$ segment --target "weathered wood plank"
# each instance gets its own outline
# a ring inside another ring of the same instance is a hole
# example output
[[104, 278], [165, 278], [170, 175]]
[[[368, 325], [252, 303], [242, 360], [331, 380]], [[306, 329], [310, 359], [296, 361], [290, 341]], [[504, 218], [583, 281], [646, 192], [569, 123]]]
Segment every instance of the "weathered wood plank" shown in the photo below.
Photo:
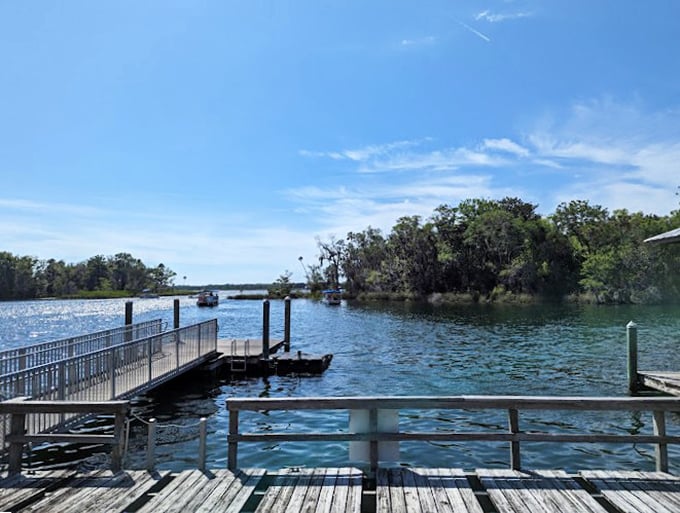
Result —
[[378, 470], [376, 494], [377, 513], [420, 512], [459, 513], [483, 513], [483, 509], [479, 503], [462, 469], [439, 468], [435, 469], [415, 468], [399, 468]]
[[65, 470], [54, 470], [52, 471], [38, 471], [27, 474], [18, 474], [0, 479], [0, 511], [15, 511], [25, 504], [67, 483], [69, 479], [75, 475], [75, 471]]
[[192, 512], [192, 513], [216, 511], [229, 512], [239, 512], [253, 493], [258, 483], [264, 474], [265, 470], [245, 470], [234, 473], [224, 469], [210, 471], [190, 470], [181, 472], [176, 476], [150, 500], [139, 509], [137, 513], [149, 513], [162, 511], [166, 513]]
[[167, 475], [167, 472], [128, 471], [113, 473], [107, 470], [102, 470], [77, 477], [68, 483], [67, 487], [60, 488], [22, 511], [34, 512], [58, 511], [62, 513], [79, 513], [85, 511], [89, 513], [100, 513], [116, 511], [123, 511], [128, 505], [137, 500]]
[[491, 500], [500, 513], [562, 513], [566, 512], [575, 513], [606, 513], [605, 509], [591, 496], [563, 471], [530, 471], [522, 472], [514, 470], [478, 469], [476, 472], [487, 491]]
[[582, 471], [581, 475], [594, 485], [606, 499], [620, 510], [626, 513], [677, 513], [680, 509], [680, 478], [666, 473], [654, 472], [612, 471]]
[[278, 476], [274, 484], [268, 488], [256, 511], [260, 513], [294, 513], [299, 512], [334, 513], [360, 513], [361, 509], [362, 475], [358, 469], [350, 468], [333, 469], [329, 468], [317, 468], [315, 469], [287, 469]]

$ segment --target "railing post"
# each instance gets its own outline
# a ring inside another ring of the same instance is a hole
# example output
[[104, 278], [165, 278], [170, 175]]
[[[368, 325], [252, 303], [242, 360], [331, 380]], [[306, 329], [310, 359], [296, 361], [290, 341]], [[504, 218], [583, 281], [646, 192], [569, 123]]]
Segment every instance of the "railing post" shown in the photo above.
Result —
[[[8, 471], [9, 475], [17, 474], [21, 472], [21, 465], [23, 446], [23, 442], [17, 441], [13, 441], [9, 443], [8, 456]], [[22, 437], [25, 433], [25, 413], [12, 413], [10, 416], [10, 434], [15, 437]]]
[[637, 347], [638, 343], [637, 330], [637, 325], [631, 320], [627, 325], [627, 347], [628, 351], [627, 360], [628, 386], [630, 394], [634, 394], [637, 393], [639, 389], [638, 366], [638, 352]]
[[150, 337], [147, 344], [148, 348], [148, 382], [152, 382], [153, 374], [152, 372], [153, 368], [153, 348], [155, 337]]
[[[176, 364], [176, 368], [179, 369], [180, 365], [180, 356], [179, 352], [180, 346], [180, 340], [177, 332], [175, 332], [174, 335], [175, 344]], [[200, 325], [198, 328], [200, 334]]]
[[112, 472], [119, 472], [122, 468], [122, 461], [124, 449], [125, 439], [124, 433], [125, 415], [124, 411], [118, 411], [115, 413], [114, 428], [114, 436], [117, 442], [113, 444], [111, 454], [111, 468]]
[[155, 466], [155, 458], [156, 436], [156, 418], [150, 418], [148, 425], [147, 443], [146, 462], [146, 468], [150, 471], [154, 470]]
[[175, 329], [179, 329], [180, 325], [180, 300], [178, 299], [174, 299], [173, 304], [173, 328]]
[[291, 299], [288, 295], [284, 300], [284, 352], [290, 352], [291, 348]]
[[378, 431], [378, 410], [372, 407], [369, 411], [369, 431], [373, 436], [369, 443], [369, 460], [371, 477], [375, 477], [378, 466], [379, 450], [378, 441], [374, 438]]
[[116, 361], [115, 354], [116, 350], [115, 346], [108, 349], [109, 353], [109, 361], [110, 383], [110, 398], [111, 400], [115, 399], [116, 395]]
[[239, 410], [229, 410], [229, 424], [228, 447], [228, 469], [233, 471], [237, 469], [238, 443], [235, 439], [239, 431]]
[[[668, 456], [667, 443], [663, 442], [660, 442], [655, 445], [656, 472], [668, 472]], [[653, 430], [655, 436], [666, 437], [665, 419], [665, 415], [664, 411], [653, 411]]]
[[198, 469], [202, 471], [206, 470], [207, 433], [207, 419], [204, 417], [202, 417], [199, 422], [199, 450]]
[[[520, 441], [511, 441], [510, 462], [510, 468], [513, 470], [521, 470]], [[508, 410], [509, 430], [510, 434], [515, 434], [519, 433], [519, 414], [517, 409], [512, 408]]]
[[263, 359], [268, 360], [270, 355], [269, 352], [269, 336], [270, 306], [269, 300], [265, 299], [263, 302], [263, 334], [262, 338], [263, 348]]

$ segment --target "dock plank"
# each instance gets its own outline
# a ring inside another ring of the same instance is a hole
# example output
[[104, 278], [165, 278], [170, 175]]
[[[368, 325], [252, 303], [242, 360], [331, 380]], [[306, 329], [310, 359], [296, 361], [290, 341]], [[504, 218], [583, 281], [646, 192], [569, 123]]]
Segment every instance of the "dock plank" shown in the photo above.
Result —
[[360, 513], [361, 509], [362, 479], [362, 474], [360, 470], [348, 467], [344, 468], [285, 469], [276, 479], [272, 486], [267, 489], [262, 500], [258, 506], [256, 513], [294, 513], [298, 512], [333, 513]]
[[77, 472], [69, 470], [53, 470], [51, 471], [38, 471], [0, 478], [0, 511], [15, 511], [24, 505], [34, 500], [38, 499], [46, 493], [58, 488], [68, 482]]
[[160, 481], [166, 478], [168, 472], [124, 471], [113, 473], [108, 470], [100, 470], [76, 477], [64, 487], [57, 490], [35, 503], [22, 510], [22, 512], [35, 512], [58, 511], [62, 513], [78, 513], [85, 511], [92, 513], [122, 511], [129, 505], [138, 500]]
[[676, 396], [680, 396], [680, 372], [648, 371], [643, 371], [638, 373], [640, 383], [645, 387], [672, 395]]
[[499, 513], [562, 513], [566, 512], [575, 513], [607, 513], [603, 506], [598, 503], [592, 496], [564, 471], [519, 471], [504, 469], [478, 469], [476, 472]]
[[619, 471], [591, 471], [580, 471], [582, 476], [595, 486], [606, 499], [624, 513], [676, 513], [680, 511], [680, 478], [666, 473], [654, 472]]
[[139, 509], [137, 513], [147, 513], [163, 511], [167, 513], [192, 512], [208, 512], [218, 510], [225, 513], [239, 512], [253, 494], [258, 483], [265, 473], [263, 469], [255, 470], [242, 470], [235, 473], [225, 469], [211, 471], [191, 470], [180, 472], [167, 486], [163, 488], [149, 501]]
[[376, 503], [378, 513], [416, 512], [462, 513], [484, 513], [463, 470], [452, 468], [399, 468], [397, 469], [380, 469], [377, 474]]

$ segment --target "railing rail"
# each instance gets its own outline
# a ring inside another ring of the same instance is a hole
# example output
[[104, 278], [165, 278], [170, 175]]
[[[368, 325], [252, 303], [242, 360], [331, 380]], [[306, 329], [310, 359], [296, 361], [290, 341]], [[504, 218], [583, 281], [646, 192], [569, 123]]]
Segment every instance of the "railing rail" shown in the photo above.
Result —
[[[425, 441], [467, 441], [508, 442], [510, 446], [510, 468], [521, 469], [521, 458], [520, 449], [523, 442], [639, 443], [654, 444], [657, 471], [668, 471], [668, 444], [680, 444], [680, 436], [670, 436], [666, 434], [665, 413], [680, 411], [680, 398], [656, 397], [555, 397], [533, 396], [465, 396], [447, 397], [416, 396], [408, 397], [228, 398], [226, 402], [229, 413], [228, 454], [228, 467], [235, 470], [238, 465], [238, 444], [246, 442], [369, 442], [369, 467], [373, 473], [378, 468], [378, 442]], [[520, 410], [571, 411], [631, 411], [652, 413], [653, 434], [629, 434], [528, 432], [520, 430]], [[366, 410], [369, 414], [369, 427], [361, 432], [297, 433], [293, 432], [239, 433], [239, 412], [244, 411], [269, 411], [273, 410]], [[441, 431], [429, 432], [387, 432], [378, 430], [378, 414], [380, 410], [492, 410], [507, 411], [508, 431], [468, 432]]]
[[[213, 319], [202, 323], [173, 330], [91, 352], [62, 359], [31, 368], [0, 376], [0, 390], [7, 397], [26, 397], [38, 401], [105, 401], [129, 397], [169, 380], [183, 371], [200, 363], [217, 349], [217, 321]], [[78, 421], [82, 416], [61, 411], [57, 413], [27, 413], [27, 429], [32, 435], [65, 427]], [[7, 418], [0, 417], [0, 422], [4, 421], [4, 429], [0, 428], [0, 441], [4, 444], [8, 431]]]
[[144, 338], [161, 333], [168, 325], [160, 319], [142, 322], [59, 340], [29, 345], [11, 349], [0, 351], [0, 376], [48, 363], [58, 359], [84, 354], [108, 347], [125, 343], [137, 339]]
[[[64, 442], [94, 444], [108, 444], [112, 445], [111, 460], [111, 467], [113, 471], [121, 470], [124, 441], [124, 424], [129, 405], [127, 401], [83, 402], [60, 401], [46, 402], [25, 400], [24, 398], [18, 398], [0, 403], [0, 415], [9, 417], [10, 433], [6, 436], [6, 440], [9, 444], [8, 457], [8, 470], [11, 475], [21, 472], [21, 465], [22, 453], [24, 444], [34, 442]], [[27, 434], [26, 423], [28, 415], [41, 414], [47, 414], [61, 416], [67, 413], [74, 413], [82, 415], [95, 414], [106, 414], [114, 416], [114, 427], [112, 435], [98, 434], [71, 434], [67, 433], [45, 434]]]

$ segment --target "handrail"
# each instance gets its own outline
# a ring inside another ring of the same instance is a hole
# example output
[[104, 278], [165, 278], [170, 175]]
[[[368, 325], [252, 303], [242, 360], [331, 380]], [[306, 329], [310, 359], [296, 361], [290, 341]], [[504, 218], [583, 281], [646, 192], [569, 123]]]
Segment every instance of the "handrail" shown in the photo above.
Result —
[[[16, 398], [8, 401], [0, 402], [0, 414], [7, 414], [10, 418], [10, 432], [6, 439], [9, 443], [8, 456], [8, 474], [15, 474], [21, 472], [21, 457], [24, 444], [32, 442], [59, 442], [107, 444], [112, 445], [111, 460], [111, 468], [114, 472], [121, 469], [124, 441], [124, 424], [129, 406], [129, 401], [103, 401], [95, 402], [73, 401], [52, 401], [48, 402], [25, 400], [25, 398]], [[67, 413], [92, 414], [98, 413], [114, 415], [114, 430], [112, 435], [73, 434], [66, 433], [32, 434], [26, 434], [26, 419], [28, 414], [54, 414], [63, 415]]]
[[[0, 389], [6, 397], [27, 397], [42, 401], [99, 401], [126, 398], [164, 382], [179, 374], [188, 368], [199, 364], [217, 350], [217, 320], [213, 319], [200, 323], [87, 353], [62, 359], [0, 377]], [[79, 420], [79, 416], [70, 414], [48, 415], [30, 411], [27, 419], [29, 432], [35, 434], [62, 428]], [[0, 417], [0, 447], [4, 442], [7, 434], [4, 419]]]
[[0, 376], [40, 365], [49, 361], [54, 360], [56, 356], [65, 357], [87, 353], [100, 349], [128, 342], [135, 339], [143, 338], [161, 333], [168, 325], [160, 319], [156, 319], [95, 332], [63, 339], [24, 346], [0, 351]]
[[[357, 441], [370, 442], [370, 468], [373, 473], [378, 467], [378, 442], [423, 441], [481, 441], [510, 443], [510, 468], [521, 469], [520, 442], [654, 443], [657, 471], [668, 471], [667, 444], [680, 444], [680, 436], [670, 436], [665, 433], [665, 412], [680, 412], [680, 398], [660, 397], [582, 397], [538, 396], [460, 396], [448, 397], [412, 396], [408, 397], [318, 397], [296, 398], [227, 398], [226, 404], [229, 415], [228, 454], [228, 468], [236, 470], [238, 463], [238, 442], [264, 442]], [[569, 434], [550, 432], [526, 432], [519, 429], [519, 410], [624, 411], [652, 411], [653, 434]], [[367, 410], [369, 414], [369, 429], [365, 432], [299, 433], [239, 433], [239, 411], [267, 411], [271, 410]], [[432, 409], [473, 410], [506, 410], [508, 417], [508, 432], [387, 432], [378, 430], [378, 410], [428, 410]]]

